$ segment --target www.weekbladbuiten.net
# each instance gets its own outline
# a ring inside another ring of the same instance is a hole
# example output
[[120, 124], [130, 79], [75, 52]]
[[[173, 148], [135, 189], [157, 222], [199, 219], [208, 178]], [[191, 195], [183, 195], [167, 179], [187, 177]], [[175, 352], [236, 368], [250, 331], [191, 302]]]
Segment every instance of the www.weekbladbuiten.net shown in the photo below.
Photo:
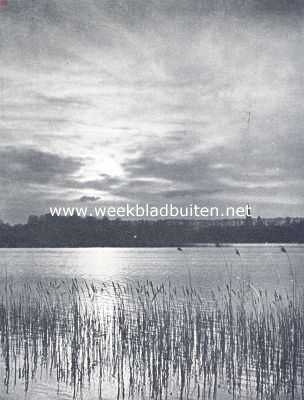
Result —
[[51, 216], [67, 216], [92, 217], [101, 218], [105, 217], [114, 218], [195, 218], [244, 218], [252, 216], [252, 209], [249, 205], [234, 207], [223, 207], [225, 208], [200, 206], [196, 204], [191, 204], [183, 206], [178, 206], [171, 203], [167, 203], [160, 206], [156, 206], [148, 204], [127, 204], [116, 206], [82, 207], [65, 207], [57, 206], [48, 208]]

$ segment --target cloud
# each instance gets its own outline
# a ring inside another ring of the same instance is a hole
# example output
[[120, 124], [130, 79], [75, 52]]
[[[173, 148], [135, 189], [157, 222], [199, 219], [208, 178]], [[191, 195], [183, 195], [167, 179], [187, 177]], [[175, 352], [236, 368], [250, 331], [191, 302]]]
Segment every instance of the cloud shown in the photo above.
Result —
[[189, 179], [194, 180], [202, 179], [208, 168], [208, 162], [203, 158], [192, 158], [187, 160], [167, 161], [160, 160], [144, 155], [143, 156], [124, 164], [125, 171], [133, 177], [151, 177], [165, 179], [170, 181], [189, 182]]
[[173, 190], [161, 192], [161, 195], [166, 198], [169, 199], [173, 200], [177, 198], [188, 198], [197, 199], [201, 197], [202, 195], [204, 196], [208, 195], [207, 196], [215, 194], [221, 191], [216, 189], [214, 190], [207, 190], [191, 189], [189, 190]]
[[101, 199], [99, 198], [101, 197], [93, 196], [81, 196], [79, 200], [79, 201], [83, 203], [84, 202], [95, 202]]
[[39, 184], [43, 185], [55, 183], [59, 179], [72, 175], [80, 169], [82, 165], [82, 161], [77, 158], [60, 155], [38, 150], [31, 148], [20, 148], [7, 147], [0, 149], [0, 179], [11, 181], [16, 184], [20, 183]]
[[111, 177], [105, 174], [102, 178], [95, 179], [91, 180], [67, 179], [61, 183], [63, 184], [62, 185], [67, 188], [74, 189], [93, 189], [97, 191], [106, 192], [110, 190], [114, 187], [121, 184], [123, 181], [121, 178]]
[[57, 106], [62, 107], [68, 105], [78, 105], [76, 106], [82, 105], [87, 106], [92, 104], [87, 100], [84, 100], [78, 97], [74, 96], [61, 96], [63, 97], [57, 96], [52, 96], [40, 94], [37, 95], [37, 100], [40, 100], [50, 106]]

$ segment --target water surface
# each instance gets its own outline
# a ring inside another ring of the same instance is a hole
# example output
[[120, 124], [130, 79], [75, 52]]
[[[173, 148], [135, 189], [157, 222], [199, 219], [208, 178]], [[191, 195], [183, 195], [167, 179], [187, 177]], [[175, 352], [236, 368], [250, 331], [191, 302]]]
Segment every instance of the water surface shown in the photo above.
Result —
[[[238, 280], [242, 278], [249, 279], [259, 288], [284, 290], [290, 288], [292, 279], [291, 269], [295, 271], [299, 285], [304, 284], [304, 245], [285, 245], [288, 254], [282, 252], [279, 245], [245, 245], [241, 244], [218, 248], [214, 247], [186, 247], [181, 253], [174, 248], [97, 248], [65, 249], [0, 249], [0, 273], [5, 277], [5, 272], [16, 281], [62, 278], [83, 278], [100, 282], [113, 280], [121, 282], [140, 280], [151, 280], [155, 282], [170, 280], [176, 284], [183, 284], [191, 282], [193, 286], [204, 289], [207, 297], [211, 289], [218, 285], [222, 285], [228, 279]], [[240, 256], [235, 253], [239, 248]]]
[[[296, 277], [296, 285], [301, 288], [304, 283], [304, 246], [298, 245], [286, 245], [287, 253], [281, 252], [281, 245], [245, 245], [241, 244], [217, 248], [212, 246], [200, 247], [185, 247], [182, 252], [174, 248], [110, 248], [54, 249], [0, 249], [0, 272], [3, 283], [6, 276], [17, 286], [26, 283], [46, 282], [55, 279], [84, 279], [99, 284], [112, 281], [124, 283], [129, 283], [148, 280], [157, 283], [169, 281], [178, 286], [189, 285], [198, 288], [206, 299], [210, 298], [212, 290], [224, 286], [225, 282], [231, 281], [235, 284], [244, 280], [251, 283], [256, 289], [265, 289], [269, 292], [276, 290], [280, 292], [291, 292], [294, 277]], [[10, 392], [6, 394], [3, 387], [0, 391], [0, 398], [6, 399], [73, 399], [73, 390], [67, 385], [60, 385], [60, 391], [54, 376], [50, 376], [42, 370], [31, 383], [27, 394], [24, 393], [24, 386], [21, 379]], [[83, 398], [93, 400], [98, 398], [97, 384], [93, 381], [83, 392]], [[108, 390], [106, 384], [103, 389], [104, 398], [115, 398], [110, 383]], [[231, 398], [224, 390], [219, 393], [219, 400], [225, 400]], [[240, 255], [236, 253], [237, 248]]]

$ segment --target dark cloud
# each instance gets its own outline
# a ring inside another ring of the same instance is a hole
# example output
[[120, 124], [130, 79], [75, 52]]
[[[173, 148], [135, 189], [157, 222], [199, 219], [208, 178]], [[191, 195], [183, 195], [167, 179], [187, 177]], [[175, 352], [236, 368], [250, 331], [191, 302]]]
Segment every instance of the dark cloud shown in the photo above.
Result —
[[176, 190], [162, 191], [160, 194], [165, 198], [173, 200], [177, 198], [186, 198], [197, 199], [203, 196], [210, 195], [212, 195], [220, 192], [221, 191], [216, 189], [212, 190], [207, 190], [209, 189], [203, 190], [195, 189], [189, 190]]
[[88, 101], [75, 96], [61, 96], [63, 97], [55, 96], [50, 96], [39, 94], [37, 94], [36, 97], [38, 101], [41, 101], [51, 106], [65, 106], [69, 105], [86, 106], [90, 105], [92, 104]]
[[98, 179], [85, 180], [73, 179], [66, 179], [58, 184], [70, 189], [92, 189], [98, 191], [105, 192], [109, 192], [109, 191], [113, 192], [115, 187], [121, 185], [124, 181], [123, 179], [106, 175], [102, 178]]
[[30, 116], [14, 114], [12, 115], [4, 115], [1, 119], [6, 122], [15, 122], [17, 121], [35, 123], [43, 123], [47, 124], [60, 125], [65, 124], [69, 122], [67, 119], [60, 118], [42, 117]]
[[5, 180], [11, 181], [17, 184], [21, 182], [26, 183], [42, 184], [42, 185], [55, 183], [58, 180], [73, 174], [79, 170], [83, 164], [80, 159], [73, 157], [60, 156], [60, 155], [38, 150], [31, 148], [20, 148], [6, 147], [0, 149], [0, 177]]
[[162, 161], [148, 155], [144, 155], [134, 160], [131, 160], [123, 165], [127, 173], [136, 178], [141, 177], [148, 177], [159, 178], [177, 182], [181, 182], [198, 181], [204, 179], [209, 170], [209, 156], [206, 161], [206, 156], [196, 157], [186, 160]]
[[97, 185], [101, 182], [104, 187], [111, 187], [119, 185], [123, 182], [123, 179], [121, 177], [111, 176], [107, 174], [100, 174], [101, 180], [98, 180], [96, 181]]
[[83, 203], [84, 202], [95, 202], [101, 199], [99, 198], [101, 197], [95, 196], [81, 196], [79, 200], [79, 201]]
[[303, 2], [300, 0], [245, 0], [240, 2], [239, 0], [155, 0], [148, 2], [144, 0], [105, 0], [98, 1], [94, 0], [86, 0], [86, 2], [79, 0], [52, 1], [44, 0], [28, 2], [25, 4], [23, 0], [10, 0], [9, 12], [20, 16], [24, 19], [31, 18], [34, 24], [33, 30], [38, 17], [50, 23], [58, 24], [65, 22], [66, 16], [68, 10], [74, 10], [74, 19], [70, 23], [74, 23], [75, 27], [84, 15], [90, 16], [94, 21], [94, 16], [103, 14], [110, 17], [130, 23], [149, 16], [154, 13], [165, 14], [169, 16], [184, 15], [193, 15], [221, 13], [239, 13], [246, 12], [255, 13], [259, 12], [270, 13], [294, 13], [303, 10]]

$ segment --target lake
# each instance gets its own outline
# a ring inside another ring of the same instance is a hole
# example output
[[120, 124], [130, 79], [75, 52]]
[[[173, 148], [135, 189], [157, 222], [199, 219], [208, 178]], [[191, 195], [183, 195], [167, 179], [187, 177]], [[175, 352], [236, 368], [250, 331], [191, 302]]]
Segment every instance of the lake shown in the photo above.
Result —
[[[0, 273], [4, 276], [6, 269], [9, 276], [16, 281], [78, 277], [101, 282], [114, 280], [121, 282], [141, 280], [151, 280], [157, 282], [161, 282], [168, 279], [177, 284], [185, 284], [191, 280], [192, 285], [202, 287], [207, 297], [213, 288], [224, 283], [230, 277], [234, 279], [240, 279], [243, 273], [246, 279], [250, 278], [256, 286], [270, 290], [275, 289], [285, 290], [291, 287], [291, 279], [289, 260], [297, 275], [298, 285], [304, 284], [304, 245], [284, 245], [288, 251], [289, 259], [280, 249], [280, 245], [248, 245], [240, 244], [228, 247], [186, 247], [181, 253], [174, 248], [103, 248], [57, 249], [0, 249]], [[236, 255], [235, 249], [239, 249], [240, 256]]]
[[[174, 248], [93, 248], [71, 249], [0, 249], [0, 275], [3, 283], [6, 275], [16, 288], [25, 284], [36, 284], [40, 281], [45, 282], [56, 280], [84, 279], [97, 285], [113, 281], [123, 284], [145, 281], [149, 280], [157, 284], [164, 282], [170, 282], [177, 286], [187, 285], [198, 289], [204, 298], [211, 299], [211, 291], [223, 286], [230, 280], [235, 283], [243, 281], [250, 282], [256, 289], [265, 289], [270, 293], [277, 291], [281, 293], [291, 293], [293, 286], [293, 277], [296, 276], [296, 286], [302, 289], [304, 282], [304, 245], [284, 245], [288, 253], [281, 252], [280, 245], [251, 245], [237, 244], [224, 247], [205, 246], [186, 247], [179, 251]], [[59, 387], [57, 381], [53, 375], [47, 374], [42, 367], [41, 371], [33, 376], [26, 394], [24, 390], [24, 379], [22, 370], [20, 379], [16, 379], [16, 383], [10, 387], [7, 394], [5, 386], [0, 391], [0, 399], [42, 399], [73, 399], [73, 391], [69, 384], [63, 384]], [[82, 393], [83, 398], [93, 400], [98, 398], [98, 384], [92, 380]], [[104, 387], [105, 398], [113, 398], [118, 396], [113, 394], [111, 382]], [[218, 398], [224, 400], [232, 398], [225, 390], [219, 391]], [[2, 359], [1, 375], [4, 375], [4, 364]]]

